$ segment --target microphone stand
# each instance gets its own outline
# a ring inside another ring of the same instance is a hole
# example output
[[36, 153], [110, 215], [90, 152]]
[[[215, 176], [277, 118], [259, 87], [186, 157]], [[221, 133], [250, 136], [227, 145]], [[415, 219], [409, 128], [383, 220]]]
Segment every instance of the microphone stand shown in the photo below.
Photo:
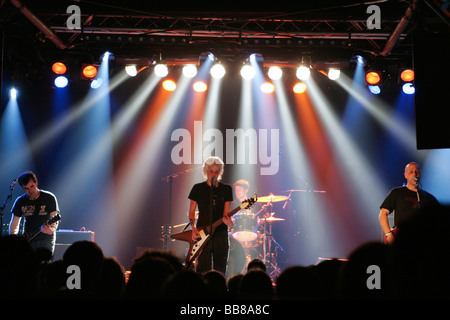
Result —
[[0, 237], [3, 236], [3, 222], [4, 210], [6, 206], [7, 203], [11, 201], [12, 197], [12, 193], [14, 189], [14, 186], [17, 181], [18, 180], [14, 180], [11, 184], [9, 193], [5, 200], [3, 204], [0, 208], [0, 224], [1, 228]]
[[214, 241], [212, 237], [213, 216], [214, 206], [214, 188], [215, 180], [213, 177], [211, 180], [210, 203], [210, 229], [209, 231], [211, 239], [210, 238], [211, 244], [211, 251], [210, 249], [211, 254], [210, 258], [211, 262], [211, 269], [215, 268], [214, 267], [214, 258], [213, 260], [214, 252]]
[[170, 241], [169, 236], [171, 232], [172, 218], [172, 196], [173, 182], [174, 178], [175, 178], [184, 174], [190, 172], [194, 171], [196, 169], [189, 169], [184, 171], [167, 176], [162, 179], [162, 181], [167, 182], [169, 182], [169, 221], [168, 225], [163, 225], [162, 227], [162, 231], [163, 249], [166, 250], [168, 249], [168, 242]]

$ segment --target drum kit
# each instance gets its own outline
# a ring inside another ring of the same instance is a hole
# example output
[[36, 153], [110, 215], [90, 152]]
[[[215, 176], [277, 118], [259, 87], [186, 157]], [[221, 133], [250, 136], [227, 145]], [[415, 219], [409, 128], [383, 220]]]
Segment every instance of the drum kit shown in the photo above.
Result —
[[[285, 219], [277, 217], [273, 211], [273, 204], [277, 202], [287, 201], [290, 197], [270, 194], [267, 196], [257, 198], [259, 203], [265, 203], [257, 213], [253, 213], [248, 210], [243, 210], [235, 214], [232, 219], [235, 225], [231, 228], [230, 235], [230, 256], [231, 260], [229, 265], [234, 263], [234, 267], [240, 272], [243, 268], [251, 259], [257, 258], [263, 261], [271, 278], [275, 278], [279, 275], [280, 271], [277, 261], [278, 251], [286, 252], [276, 240], [272, 231], [272, 226], [276, 223], [285, 221]], [[242, 258], [240, 264], [236, 266], [233, 255], [236, 251], [240, 253], [244, 252], [245, 256], [244, 262], [242, 266]], [[238, 246], [242, 246], [242, 251]], [[230, 270], [231, 274], [234, 271]]]

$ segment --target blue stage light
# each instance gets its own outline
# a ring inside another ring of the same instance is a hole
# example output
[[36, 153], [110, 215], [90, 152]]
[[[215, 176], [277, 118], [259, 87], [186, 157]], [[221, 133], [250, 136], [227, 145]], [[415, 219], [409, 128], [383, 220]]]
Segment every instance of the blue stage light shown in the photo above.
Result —
[[376, 95], [381, 93], [381, 88], [379, 86], [375, 85], [372, 85], [368, 86], [369, 89], [372, 94], [376, 94]]
[[412, 83], [405, 83], [402, 87], [403, 92], [406, 94], [414, 94], [415, 92], [415, 88]]
[[59, 88], [63, 88], [67, 86], [68, 85], [68, 81], [67, 77], [63, 76], [58, 76], [54, 81], [55, 86]]

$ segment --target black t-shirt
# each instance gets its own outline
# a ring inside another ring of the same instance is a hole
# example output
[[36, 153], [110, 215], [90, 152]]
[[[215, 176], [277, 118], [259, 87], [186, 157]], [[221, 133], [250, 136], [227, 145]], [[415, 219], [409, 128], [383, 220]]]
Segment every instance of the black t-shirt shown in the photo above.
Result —
[[394, 188], [390, 191], [380, 207], [389, 210], [390, 213], [394, 211], [394, 226], [398, 226], [402, 222], [410, 217], [420, 208], [424, 206], [433, 205], [438, 205], [439, 203], [435, 197], [429, 193], [420, 189], [418, 193], [409, 189], [406, 186]]
[[[233, 201], [233, 195], [232, 188], [230, 185], [219, 183], [218, 187], [212, 188], [205, 181], [194, 185], [191, 190], [188, 198], [193, 201], [197, 202], [199, 214], [196, 226], [199, 227], [204, 227], [210, 225], [211, 205], [211, 191], [212, 193], [213, 206], [212, 217], [212, 223], [223, 217], [223, 214], [225, 202], [229, 202]], [[226, 225], [222, 224], [215, 230], [226, 228]]]
[[34, 200], [30, 200], [26, 194], [24, 194], [16, 199], [16, 200], [11, 211], [16, 216], [25, 218], [25, 233], [33, 233], [40, 229], [41, 226], [50, 219], [50, 213], [55, 211], [59, 212], [58, 204], [55, 196], [51, 192], [40, 190], [40, 194], [38, 198]]

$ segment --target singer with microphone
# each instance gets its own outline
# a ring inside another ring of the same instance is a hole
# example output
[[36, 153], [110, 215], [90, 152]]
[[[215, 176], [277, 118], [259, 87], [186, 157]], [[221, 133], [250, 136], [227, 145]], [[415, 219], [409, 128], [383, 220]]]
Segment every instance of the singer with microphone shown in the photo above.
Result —
[[[230, 211], [230, 205], [233, 200], [233, 193], [231, 185], [220, 183], [224, 172], [224, 162], [218, 157], [208, 157], [203, 164], [203, 173], [205, 181], [194, 185], [191, 190], [188, 197], [190, 201], [189, 214], [189, 220], [192, 230], [192, 236], [194, 243], [200, 236], [197, 228], [210, 226], [214, 222], [222, 218], [224, 223], [216, 228], [211, 238], [205, 246], [197, 259], [196, 268], [196, 272], [203, 273], [212, 270], [217, 270], [225, 275], [228, 257], [229, 244], [228, 239], [228, 227], [232, 227], [233, 224], [231, 218], [227, 215]], [[197, 223], [195, 213], [198, 206], [198, 216]]]
[[56, 230], [59, 223], [46, 224], [49, 220], [59, 213], [59, 207], [55, 195], [48, 191], [39, 189], [36, 175], [30, 171], [26, 171], [20, 175], [17, 181], [25, 193], [16, 199], [11, 210], [12, 215], [8, 233], [17, 235], [19, 232], [19, 225], [23, 216], [25, 220], [24, 227], [24, 236], [29, 239], [31, 246], [38, 250], [38, 252], [44, 254], [41, 257], [44, 262], [50, 260], [54, 252], [56, 240]]
[[[419, 208], [426, 206], [439, 205], [438, 200], [431, 194], [421, 188], [421, 182], [420, 184], [421, 175], [419, 165], [415, 162], [410, 162], [405, 166], [404, 175], [406, 182], [403, 186], [391, 189], [380, 207], [379, 218], [380, 225], [385, 235], [385, 243], [393, 243], [398, 226], [404, 221], [412, 216]], [[388, 217], [394, 211], [394, 226], [391, 228]]]

